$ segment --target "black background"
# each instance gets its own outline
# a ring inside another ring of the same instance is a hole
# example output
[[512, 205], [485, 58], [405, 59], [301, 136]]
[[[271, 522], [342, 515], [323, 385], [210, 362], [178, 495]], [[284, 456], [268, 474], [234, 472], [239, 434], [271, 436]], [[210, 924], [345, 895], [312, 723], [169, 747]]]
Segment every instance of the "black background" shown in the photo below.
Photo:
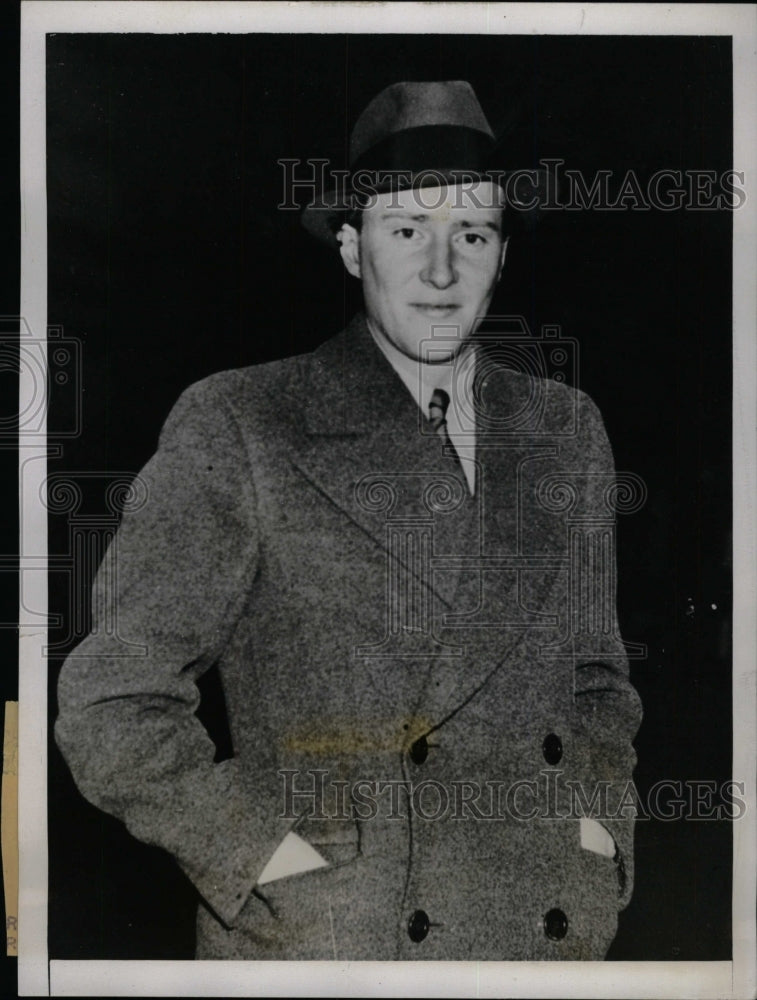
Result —
[[[137, 472], [155, 448], [160, 426], [183, 387], [212, 372], [308, 350], [338, 331], [360, 302], [358, 286], [343, 274], [340, 260], [303, 233], [297, 214], [276, 209], [283, 196], [279, 157], [328, 157], [336, 167], [345, 166], [348, 132], [362, 108], [384, 86], [402, 79], [470, 80], [495, 131], [507, 130], [508, 155], [524, 167], [550, 155], [583, 172], [635, 170], [642, 181], [659, 168], [722, 171], [733, 166], [730, 38], [363, 36], [252, 35], [242, 36], [57, 35], [48, 38], [49, 321], [83, 344], [83, 430], [50, 465], [50, 472]], [[619, 522], [619, 610], [624, 638], [648, 645], [648, 658], [631, 664], [644, 707], [636, 782], [643, 797], [654, 781], [731, 778], [730, 554], [731, 492], [731, 219], [728, 211], [608, 212], [547, 213], [538, 229], [515, 236], [491, 313], [524, 315], [533, 331], [552, 323], [580, 342], [579, 381], [603, 412], [619, 470], [635, 471], [648, 485], [646, 506]], [[133, 841], [118, 822], [84, 803], [50, 740], [50, 955], [54, 958], [192, 958], [195, 893], [168, 855]], [[614, 959], [730, 959], [731, 829], [729, 822], [650, 821], [637, 824], [636, 890], [609, 956]], [[64, 616], [64, 627], [50, 638], [66, 644], [71, 638], [69, 602], [77, 599], [63, 574], [52, 574], [50, 607]], [[205, 678], [203, 717], [223, 745], [218, 681]], [[51, 515], [50, 554], [68, 552], [67, 518]], [[50, 434], [66, 424], [70, 395], [53, 393]], [[102, 490], [95, 478], [84, 488], [90, 513], [102, 509]], [[51, 712], [59, 660], [51, 659]]]

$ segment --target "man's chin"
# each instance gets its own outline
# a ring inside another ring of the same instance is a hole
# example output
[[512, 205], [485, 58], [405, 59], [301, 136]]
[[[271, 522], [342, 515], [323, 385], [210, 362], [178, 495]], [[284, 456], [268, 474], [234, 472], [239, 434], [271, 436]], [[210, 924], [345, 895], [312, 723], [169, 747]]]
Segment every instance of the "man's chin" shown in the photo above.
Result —
[[429, 364], [443, 364], [452, 360], [462, 351], [468, 339], [460, 336], [455, 330], [437, 326], [435, 330], [430, 332], [428, 337], [423, 340], [419, 352], [419, 360]]
[[418, 322], [418, 317], [412, 317], [413, 321], [394, 341], [404, 353], [418, 361], [430, 364], [439, 364], [448, 362], [458, 354], [467, 338], [462, 335], [460, 325], [454, 321], [430, 320]]
[[419, 322], [419, 316], [408, 317], [401, 328], [382, 327], [368, 319], [369, 327], [379, 339], [389, 343], [408, 358], [428, 364], [443, 364], [453, 360], [467, 342], [468, 336], [462, 334], [460, 323], [428, 320]]

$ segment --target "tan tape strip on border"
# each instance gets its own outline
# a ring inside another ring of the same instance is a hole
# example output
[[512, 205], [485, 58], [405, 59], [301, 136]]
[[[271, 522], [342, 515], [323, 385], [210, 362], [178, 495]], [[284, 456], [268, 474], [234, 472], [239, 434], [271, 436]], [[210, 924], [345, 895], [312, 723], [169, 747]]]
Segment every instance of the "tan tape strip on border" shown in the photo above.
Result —
[[3, 762], [0, 825], [2, 852], [2, 864], [6, 921], [6, 955], [17, 956], [18, 952], [18, 735], [18, 702], [5, 702], [5, 721], [3, 741]]

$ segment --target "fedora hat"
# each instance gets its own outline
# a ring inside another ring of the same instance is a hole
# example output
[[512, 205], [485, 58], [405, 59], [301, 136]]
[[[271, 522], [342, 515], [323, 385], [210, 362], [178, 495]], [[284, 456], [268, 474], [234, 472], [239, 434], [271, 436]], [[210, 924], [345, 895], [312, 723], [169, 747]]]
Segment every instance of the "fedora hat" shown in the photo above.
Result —
[[359, 206], [361, 194], [474, 180], [484, 178], [496, 145], [496, 139], [471, 85], [465, 81], [440, 81], [436, 82], [398, 82], [382, 90], [367, 106], [355, 123], [349, 142], [349, 173], [341, 189], [333, 188], [324, 192], [304, 209], [302, 220], [305, 229], [319, 239], [336, 247], [336, 232], [344, 220], [344, 212]]

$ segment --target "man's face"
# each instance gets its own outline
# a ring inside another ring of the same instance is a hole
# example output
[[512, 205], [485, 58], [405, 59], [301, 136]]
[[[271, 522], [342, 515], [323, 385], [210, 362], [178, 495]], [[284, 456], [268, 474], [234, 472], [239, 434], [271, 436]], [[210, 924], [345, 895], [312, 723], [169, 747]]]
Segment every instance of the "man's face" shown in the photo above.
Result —
[[[477, 320], [485, 316], [504, 262], [506, 243], [502, 236], [498, 188], [490, 182], [480, 182], [474, 186], [455, 185], [381, 194], [363, 212], [361, 233], [346, 224], [340, 232], [342, 257], [349, 272], [362, 280], [367, 319], [374, 333], [384, 337], [409, 357], [422, 360], [434, 327], [442, 328], [449, 356], [455, 353], [474, 330]], [[440, 361], [445, 358], [435, 350], [433, 360]]]

